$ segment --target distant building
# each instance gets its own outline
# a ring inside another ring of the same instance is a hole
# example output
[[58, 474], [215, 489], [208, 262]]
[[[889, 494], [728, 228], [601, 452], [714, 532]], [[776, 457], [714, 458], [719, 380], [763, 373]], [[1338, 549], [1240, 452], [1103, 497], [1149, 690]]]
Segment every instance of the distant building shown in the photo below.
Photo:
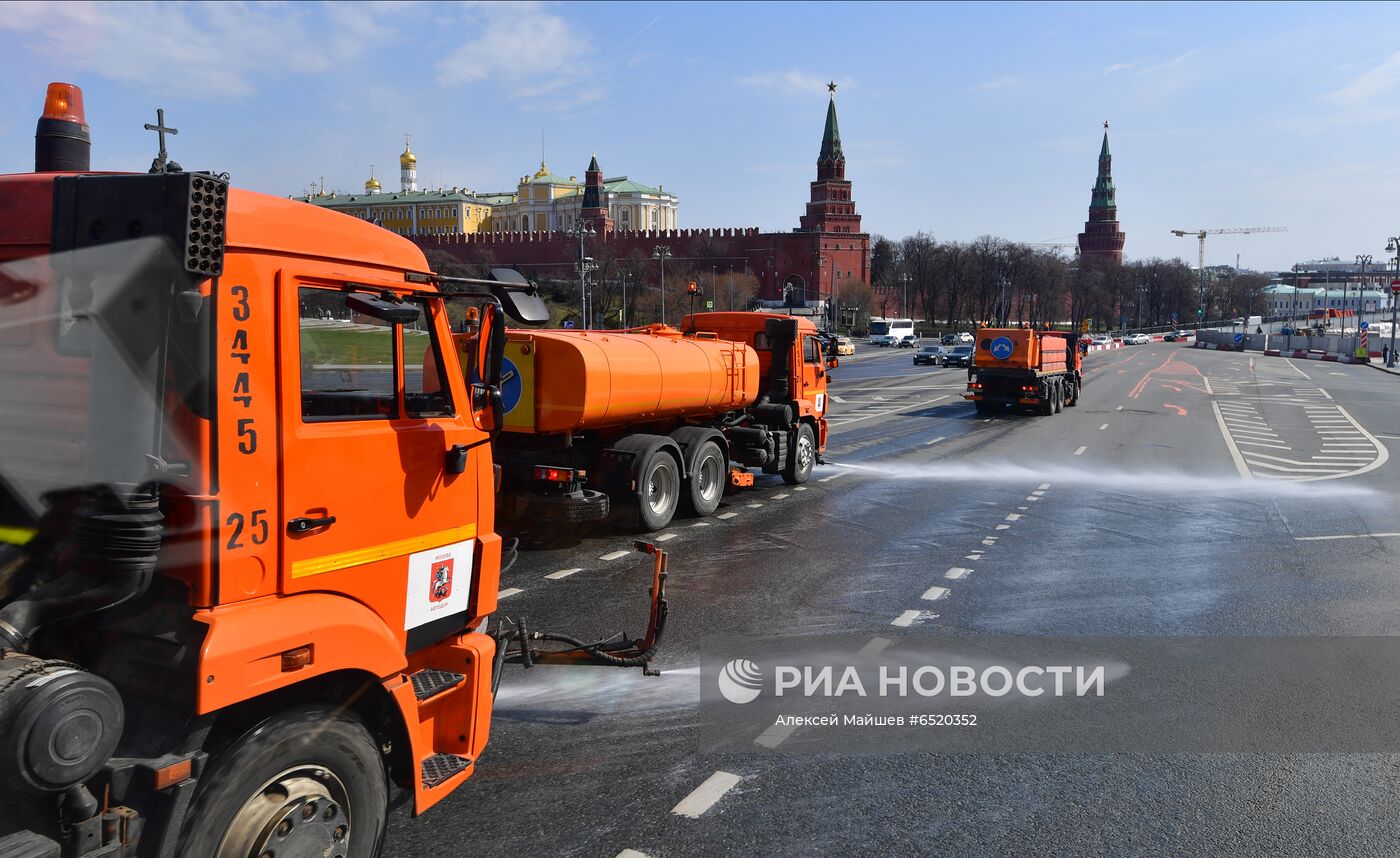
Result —
[[[538, 172], [521, 178], [513, 195], [492, 195], [501, 199], [493, 209], [489, 232], [496, 233], [568, 231], [579, 219], [584, 202], [585, 184], [573, 176], [565, 178], [552, 174], [542, 160]], [[677, 229], [678, 199], [660, 186], [652, 187], [626, 177], [603, 178], [595, 154], [589, 165], [589, 172], [597, 172], [601, 189], [599, 201], [619, 231]]]
[[1085, 231], [1078, 236], [1080, 259], [1102, 259], [1121, 266], [1123, 260], [1123, 251], [1126, 235], [1120, 230], [1116, 209], [1116, 193], [1111, 174], [1111, 156], [1108, 139], [1108, 123], [1105, 122], [1103, 139], [1098, 164], [1098, 174], [1092, 193], [1088, 220], [1085, 225]]
[[1334, 258], [1304, 261], [1274, 276], [1264, 291], [1270, 313], [1283, 315], [1304, 314], [1316, 309], [1348, 309], [1354, 312], [1371, 312], [1389, 310], [1391, 306], [1390, 281], [1396, 277], [1394, 270], [1381, 263], [1368, 265], [1363, 275], [1360, 264]]

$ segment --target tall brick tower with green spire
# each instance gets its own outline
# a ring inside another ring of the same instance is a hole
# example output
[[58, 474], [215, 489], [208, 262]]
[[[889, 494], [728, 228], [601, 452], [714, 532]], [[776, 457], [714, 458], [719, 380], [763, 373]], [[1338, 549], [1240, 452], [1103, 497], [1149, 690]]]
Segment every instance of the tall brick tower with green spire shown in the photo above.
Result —
[[830, 97], [821, 146], [817, 162], [817, 179], [811, 183], [811, 197], [800, 220], [799, 231], [852, 234], [861, 234], [861, 219], [851, 198], [851, 184], [844, 175], [846, 162], [842, 148], [834, 99], [836, 85], [833, 81], [828, 86]]
[[1103, 141], [1099, 157], [1098, 176], [1092, 194], [1088, 220], [1085, 225], [1085, 231], [1077, 236], [1081, 259], [1100, 259], [1121, 266], [1123, 259], [1123, 251], [1126, 235], [1120, 230], [1117, 218], [1115, 190], [1111, 174], [1111, 156], [1108, 139], [1108, 122], [1104, 122]]

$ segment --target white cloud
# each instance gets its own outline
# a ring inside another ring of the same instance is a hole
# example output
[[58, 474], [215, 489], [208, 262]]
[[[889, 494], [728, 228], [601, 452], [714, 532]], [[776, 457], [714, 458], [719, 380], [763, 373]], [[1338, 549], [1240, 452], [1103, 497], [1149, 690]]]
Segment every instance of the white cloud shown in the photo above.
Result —
[[475, 83], [488, 79], [500, 79], [514, 96], [524, 98], [536, 98], [556, 93], [579, 81], [580, 60], [593, 50], [585, 34], [572, 30], [566, 21], [537, 4], [514, 4], [492, 3], [468, 6], [462, 28], [473, 36], [450, 55], [435, 65], [438, 83], [447, 86]]
[[[310, 73], [331, 71], [334, 62], [352, 60], [356, 51], [370, 44], [366, 34], [382, 30], [378, 18], [389, 13], [377, 5], [319, 7], [254, 3], [177, 4], [173, 3], [20, 3], [7, 6], [0, 27], [26, 35], [31, 50], [80, 71], [87, 71], [163, 94], [214, 97], [250, 96], [259, 80], [281, 72]], [[324, 21], [310, 20], [324, 8]]]
[[1139, 75], [1148, 75], [1178, 66], [1198, 53], [1195, 49], [1180, 54], [1168, 60], [1141, 68]]
[[1393, 97], [1400, 87], [1400, 53], [1395, 53], [1329, 95], [1331, 101], [1343, 107], [1358, 108], [1389, 106], [1383, 102], [1384, 97]]
[[[753, 88], [767, 90], [784, 94], [816, 93], [825, 90], [828, 82], [816, 76], [793, 69], [792, 70], [758, 73], [738, 78], [739, 83]], [[839, 84], [849, 88], [849, 82]]]
[[1018, 79], [1012, 76], [1003, 76], [996, 78], [984, 81], [978, 84], [977, 89], [984, 91], [991, 91], [1018, 86], [1020, 82]]
[[1103, 74], [1107, 75], [1122, 71], [1130, 71], [1138, 67], [1140, 61], [1136, 61], [1128, 63], [1117, 63], [1110, 66], [1104, 70]]

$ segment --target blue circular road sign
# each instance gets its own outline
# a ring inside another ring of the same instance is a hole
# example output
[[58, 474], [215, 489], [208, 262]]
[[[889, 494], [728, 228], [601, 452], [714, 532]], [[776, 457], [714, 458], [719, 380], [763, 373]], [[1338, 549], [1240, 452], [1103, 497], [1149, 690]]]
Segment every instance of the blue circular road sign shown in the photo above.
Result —
[[502, 372], [501, 391], [504, 413], [509, 414], [519, 404], [523, 390], [523, 383], [518, 368], [509, 358], [503, 358], [502, 365]]
[[1244, 342], [1244, 334], [1236, 333], [1233, 338], [1233, 341], [1238, 344]]
[[1014, 345], [1008, 337], [1000, 336], [993, 340], [989, 348], [992, 355], [999, 360], [1005, 360], [1010, 357], [1014, 350]]

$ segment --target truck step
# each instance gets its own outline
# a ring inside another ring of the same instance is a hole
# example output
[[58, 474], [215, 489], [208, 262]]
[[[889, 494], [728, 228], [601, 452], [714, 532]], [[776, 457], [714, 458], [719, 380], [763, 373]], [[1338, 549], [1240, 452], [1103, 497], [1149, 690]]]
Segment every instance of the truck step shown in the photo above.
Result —
[[463, 675], [458, 673], [428, 668], [418, 671], [411, 675], [415, 696], [419, 702], [425, 701], [460, 684], [464, 679]]
[[0, 858], [60, 858], [61, 852], [60, 844], [35, 832], [29, 831], [22, 831], [0, 837]]
[[452, 754], [440, 753], [432, 756], [423, 761], [421, 765], [423, 786], [430, 789], [437, 786], [463, 770], [472, 764], [471, 759]]

